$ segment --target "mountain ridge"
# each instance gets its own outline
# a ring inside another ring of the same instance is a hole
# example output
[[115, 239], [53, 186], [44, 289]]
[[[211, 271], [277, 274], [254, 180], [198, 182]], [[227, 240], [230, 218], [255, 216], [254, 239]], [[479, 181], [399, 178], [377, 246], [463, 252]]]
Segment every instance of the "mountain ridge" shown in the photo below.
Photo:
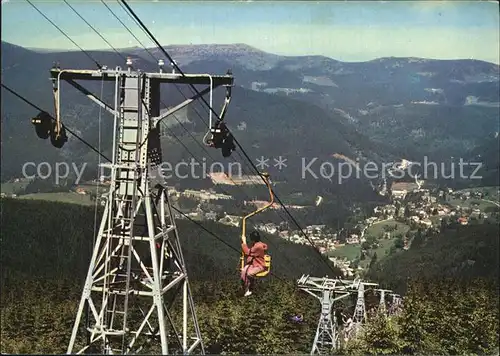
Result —
[[[201, 44], [188, 44], [162, 45], [165, 50], [184, 51], [209, 50], [213, 52], [217, 50], [228, 49], [235, 51], [240, 50], [243, 52], [255, 52], [267, 55], [280, 57], [284, 59], [295, 58], [302, 59], [309, 58], [326, 59], [342, 63], [361, 63], [380, 62], [405, 59], [409, 61], [420, 62], [450, 62], [455, 61], [472, 62], [490, 64], [500, 67], [500, 64], [488, 61], [471, 58], [440, 59], [423, 57], [403, 56], [388, 56], [378, 57], [368, 60], [349, 61], [336, 59], [336, 58], [324, 55], [312, 55], [308, 54], [300, 55], [287, 55], [269, 52], [247, 44], [235, 42], [226, 44], [217, 43]], [[44, 53], [49, 52], [54, 53], [61, 52], [80, 51], [76, 49], [53, 49], [40, 47], [32, 48], [24, 47], [5, 41], [1, 42], [36, 52]], [[116, 47], [117, 50], [121, 52], [125, 51], [144, 50], [144, 48], [139, 46], [134, 46], [130, 47]], [[106, 48], [94, 48], [87, 51], [112, 51], [112, 49]], [[161, 52], [157, 47], [146, 47], [149, 52]]]
[[[230, 127], [247, 121], [251, 128], [245, 132], [250, 147], [258, 143], [266, 148], [269, 155], [308, 153], [327, 157], [336, 152], [352, 158], [363, 156], [367, 159], [379, 161], [405, 158], [415, 161], [427, 156], [440, 159], [465, 155], [490, 133], [498, 131], [498, 110], [494, 107], [483, 107], [474, 103], [488, 103], [499, 98], [498, 66], [473, 60], [456, 61], [401, 59], [390, 58], [361, 63], [346, 63], [320, 56], [284, 57], [267, 53], [243, 44], [231, 45], [176, 47], [188, 52], [183, 56], [177, 56], [174, 51], [169, 51], [186, 73], [224, 73], [232, 67], [236, 85], [227, 118]], [[52, 107], [51, 84], [45, 73], [57, 62], [63, 67], [92, 68], [95, 64], [78, 51], [41, 53], [2, 41], [2, 81], [43, 107]], [[87, 120], [98, 112], [76, 91], [65, 90], [64, 110], [66, 122], [85, 135], [97, 138], [95, 122]], [[2, 99], [2, 119], [15, 126], [17, 119], [23, 128], [20, 134], [26, 138], [34, 136], [31, 125], [22, 119], [35, 114], [34, 110], [19, 103], [7, 93]], [[159, 67], [144, 50], [138, 48], [120, 54], [130, 57], [143, 71], [156, 71]], [[124, 65], [123, 58], [110, 51], [88, 51], [93, 58], [111, 68], [115, 65]], [[196, 111], [190, 107], [186, 115], [188, 129], [197, 134], [204, 134], [207, 128], [197, 124]], [[169, 106], [184, 100], [183, 96], [170, 90], [162, 99]], [[232, 56], [221, 53], [211, 54], [215, 48], [238, 49]], [[99, 93], [99, 83], [88, 83], [89, 89]], [[222, 102], [222, 93], [215, 92], [215, 102]], [[2, 159], [9, 145], [2, 141]], [[7, 130], [2, 130], [2, 138], [13, 136]], [[189, 53], [198, 48], [203, 50], [194, 56]], [[285, 147], [290, 151], [284, 152], [276, 150]], [[189, 64], [180, 64], [187, 57]], [[212, 52], [202, 53], [207, 47]], [[197, 102], [194, 108], [202, 108]], [[428, 102], [436, 105], [423, 105]]]

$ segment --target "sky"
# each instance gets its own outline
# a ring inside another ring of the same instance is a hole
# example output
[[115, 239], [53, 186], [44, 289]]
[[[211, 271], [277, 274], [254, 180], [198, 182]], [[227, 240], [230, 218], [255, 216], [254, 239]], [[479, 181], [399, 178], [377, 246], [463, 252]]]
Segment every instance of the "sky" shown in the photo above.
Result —
[[[440, 59], [477, 59], [499, 64], [500, 46], [498, 1], [490, 1], [363, 1], [165, 1], [135, 0], [128, 3], [162, 45], [179, 44], [221, 44], [244, 43], [267, 52], [283, 55], [322, 55], [343, 61], [358, 62], [383, 57], [414, 57]], [[2, 0], [2, 40], [25, 47], [72, 50], [77, 49], [74, 44], [63, 35], [25, 0]], [[29, 0], [72, 38], [83, 49], [102, 49], [110, 47], [62, 0]], [[100, 0], [67, 0], [110, 44], [117, 48], [141, 46], [104, 5]], [[104, 0], [111, 9], [145, 46], [151, 47], [155, 46], [116, 1]]]

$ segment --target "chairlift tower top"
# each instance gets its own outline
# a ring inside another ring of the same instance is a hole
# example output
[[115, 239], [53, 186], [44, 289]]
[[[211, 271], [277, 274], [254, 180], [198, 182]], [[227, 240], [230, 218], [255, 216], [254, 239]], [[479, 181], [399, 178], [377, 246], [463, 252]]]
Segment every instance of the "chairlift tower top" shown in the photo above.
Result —
[[[187, 74], [163, 73], [163, 63], [159, 62], [159, 72], [143, 72], [133, 69], [131, 59], [125, 68], [90, 70], [53, 68], [50, 72], [53, 83], [56, 108], [56, 125], [60, 126], [60, 93], [62, 80], [71, 85], [113, 115], [112, 162], [104, 166], [111, 170], [110, 187], [67, 352], [72, 354], [89, 352], [107, 354], [153, 353], [170, 354], [175, 353], [190, 354], [197, 351], [204, 355], [204, 347], [201, 337], [178, 233], [164, 180], [159, 170], [162, 158], [158, 124], [176, 111], [188, 105], [201, 96], [210, 93], [210, 105], [212, 105], [212, 93], [215, 88], [222, 86], [226, 87], [226, 99], [222, 110], [224, 113], [229, 102], [233, 83], [232, 75]], [[160, 97], [162, 84], [191, 85], [206, 85], [209, 87], [160, 115]], [[110, 106], [76, 81], [114, 82], [114, 104]], [[183, 298], [179, 308], [172, 307], [174, 299], [180, 294]], [[89, 314], [87, 325], [82, 325], [86, 307]], [[183, 314], [179, 319], [172, 316], [176, 313]]]
[[321, 311], [317, 329], [310, 354], [329, 354], [338, 348], [339, 344], [339, 337], [338, 322], [336, 316], [333, 312], [334, 303], [351, 295], [352, 291], [356, 290], [354, 283], [357, 281], [349, 280], [344, 280], [339, 278], [317, 277], [312, 277], [308, 275], [303, 275], [297, 282], [298, 288], [317, 298], [321, 304]]
[[[340, 278], [316, 277], [312, 277], [308, 275], [303, 275], [297, 282], [298, 288], [310, 294], [320, 300], [322, 305], [321, 312], [315, 337], [311, 351], [311, 354], [328, 354], [335, 350], [340, 346], [338, 322], [335, 313], [332, 313], [335, 302], [357, 293], [357, 299], [356, 306], [352, 321], [355, 328], [359, 329], [361, 321], [365, 319], [364, 286], [377, 286], [377, 283], [365, 282], [360, 279], [348, 280]], [[345, 335], [347, 339], [350, 336]], [[354, 334], [357, 331], [353, 330]]]

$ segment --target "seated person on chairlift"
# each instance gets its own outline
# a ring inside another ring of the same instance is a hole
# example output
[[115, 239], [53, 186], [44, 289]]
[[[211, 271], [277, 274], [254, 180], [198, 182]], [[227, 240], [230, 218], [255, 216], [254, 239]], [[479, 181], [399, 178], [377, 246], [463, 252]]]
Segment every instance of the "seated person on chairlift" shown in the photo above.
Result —
[[297, 323], [302, 323], [303, 321], [303, 316], [302, 314], [298, 314], [298, 315], [293, 316], [291, 319], [292, 322]]
[[241, 273], [241, 278], [243, 282], [245, 291], [245, 296], [248, 296], [252, 294], [253, 279], [255, 278], [255, 275], [265, 270], [265, 256], [268, 246], [264, 243], [261, 240], [260, 234], [256, 231], [254, 231], [249, 235], [252, 242], [251, 248], [247, 245], [245, 236], [242, 237], [242, 246], [243, 252], [247, 257], [246, 264]]

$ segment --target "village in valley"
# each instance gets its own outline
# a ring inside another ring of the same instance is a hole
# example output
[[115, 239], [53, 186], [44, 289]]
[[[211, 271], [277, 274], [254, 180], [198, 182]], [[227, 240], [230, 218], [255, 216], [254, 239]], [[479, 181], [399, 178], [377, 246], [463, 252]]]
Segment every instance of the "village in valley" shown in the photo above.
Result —
[[[413, 182], [393, 182], [388, 190], [386, 185], [378, 192], [387, 196], [390, 203], [377, 206], [369, 213], [359, 214], [359, 209], [352, 209], [353, 216], [356, 220], [340, 229], [323, 225], [308, 225], [304, 230], [317, 249], [337, 265], [347, 277], [357, 275], [368, 268], [371, 262], [398, 251], [409, 250], [416, 236], [431, 238], [436, 235], [446, 226], [476, 224], [488, 222], [498, 223], [500, 207], [499, 200], [500, 192], [498, 187], [483, 187], [454, 191], [450, 188], [442, 189], [426, 189], [423, 180]], [[208, 220], [235, 227], [240, 226], [241, 215], [232, 215], [224, 212], [224, 204], [230, 204], [234, 199], [231, 195], [218, 193], [214, 189], [200, 190], [169, 187], [168, 192], [174, 203], [192, 219], [199, 220]], [[2, 185], [2, 196], [35, 199], [52, 200], [90, 205], [104, 205], [109, 182], [95, 180], [72, 187], [71, 191], [47, 192], [23, 192], [20, 188], [30, 183], [22, 179], [16, 179]], [[296, 244], [309, 244], [302, 231], [293, 230], [288, 223], [257, 222], [255, 228], [265, 233], [273, 235]], [[266, 201], [254, 200], [246, 200], [243, 205], [259, 208], [266, 204]], [[220, 177], [213, 176], [212, 180], [214, 184], [237, 185], [247, 182], [221, 181]], [[314, 207], [313, 201], [310, 206], [300, 205], [285, 205], [290, 211]], [[280, 209], [279, 204], [274, 204], [271, 209]]]

